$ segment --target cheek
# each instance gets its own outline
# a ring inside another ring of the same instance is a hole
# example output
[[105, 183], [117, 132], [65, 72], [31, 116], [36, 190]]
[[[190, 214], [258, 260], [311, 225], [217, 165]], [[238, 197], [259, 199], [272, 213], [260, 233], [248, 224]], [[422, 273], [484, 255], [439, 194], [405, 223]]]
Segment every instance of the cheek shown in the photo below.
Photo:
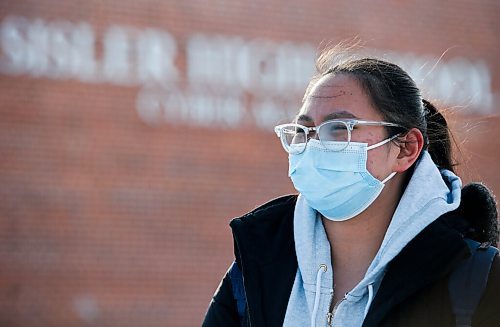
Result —
[[378, 151], [374, 151], [377, 149], [372, 150], [368, 151], [367, 158], [367, 169], [375, 178], [379, 179], [379, 173], [380, 159], [378, 153]]
[[367, 169], [373, 176], [379, 180], [385, 179], [390, 173], [390, 162], [387, 151], [386, 147], [382, 146], [381, 148], [378, 148], [368, 151], [367, 158]]
[[372, 131], [361, 128], [362, 129], [353, 129], [351, 132], [351, 140], [357, 142], [361, 142], [371, 144], [376, 143], [378, 139], [379, 140], [381, 139], [381, 135], [377, 134]]

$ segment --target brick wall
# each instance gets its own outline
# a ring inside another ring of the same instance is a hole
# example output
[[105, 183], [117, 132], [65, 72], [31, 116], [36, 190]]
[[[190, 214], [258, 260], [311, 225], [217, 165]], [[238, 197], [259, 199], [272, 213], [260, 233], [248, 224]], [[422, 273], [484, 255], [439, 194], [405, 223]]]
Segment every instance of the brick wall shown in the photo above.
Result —
[[[429, 60], [422, 71], [433, 77], [430, 67], [447, 50], [436, 71], [449, 64], [449, 87], [468, 88], [467, 81], [476, 78], [481, 86], [475, 92], [490, 98], [488, 103], [465, 97], [460, 104], [448, 99], [452, 120], [463, 146], [467, 165], [462, 171], [466, 180], [482, 180], [500, 193], [500, 178], [498, 174], [500, 63], [499, 58], [500, 3], [459, 1], [446, 3], [439, 1], [221, 1], [17, 1], [0, 2], [0, 118], [0, 326], [198, 326], [219, 280], [232, 259], [232, 242], [228, 221], [263, 202], [293, 190], [287, 176], [287, 157], [269, 126], [287, 119], [300, 104], [301, 86], [286, 93], [277, 86], [270, 94], [259, 88], [259, 77], [269, 77], [264, 66], [254, 86], [237, 90], [215, 78], [201, 86], [210, 99], [221, 93], [223, 101], [233, 93], [241, 100], [241, 115], [227, 120], [230, 111], [207, 111], [203, 108], [169, 111], [177, 89], [187, 95], [177, 103], [188, 100], [194, 89], [188, 77], [190, 40], [194, 34], [230, 39], [250, 49], [249, 42], [262, 42], [272, 57], [277, 46], [287, 44], [294, 49], [316, 49], [319, 45], [358, 36], [373, 50]], [[142, 54], [134, 50], [120, 50], [117, 46], [134, 46], [153, 39], [150, 53]], [[154, 55], [159, 43], [174, 65], [164, 65], [168, 58]], [[77, 46], [70, 45], [74, 31], [92, 38], [80, 38]], [[156, 64], [141, 68], [144, 58], [160, 59]], [[202, 124], [213, 119], [210, 114], [221, 114], [219, 123]], [[273, 105], [266, 107], [264, 100], [277, 98]], [[456, 76], [463, 71], [482, 76]], [[77, 59], [93, 59], [83, 66]], [[124, 35], [134, 41], [118, 41]], [[144, 96], [147, 110], [140, 109]], [[115, 35], [110, 32], [113, 26], [119, 27]], [[122, 53], [131, 55], [120, 62]], [[207, 57], [207, 69], [214, 63]], [[279, 104], [289, 107], [280, 112]], [[163, 100], [163, 93], [173, 96]]]

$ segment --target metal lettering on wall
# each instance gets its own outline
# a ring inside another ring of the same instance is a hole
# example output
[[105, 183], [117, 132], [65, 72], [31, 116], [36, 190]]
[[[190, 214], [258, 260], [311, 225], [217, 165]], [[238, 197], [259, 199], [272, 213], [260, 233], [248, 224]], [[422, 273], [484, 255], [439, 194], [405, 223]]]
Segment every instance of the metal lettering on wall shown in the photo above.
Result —
[[[30, 20], [20, 17], [6, 17], [0, 25], [0, 72], [9, 75], [24, 75], [54, 79], [73, 79], [88, 83], [107, 83], [126, 86], [140, 86], [136, 103], [137, 115], [148, 124], [165, 124], [172, 120], [209, 127], [228, 128], [249, 124], [268, 130], [277, 122], [291, 118], [298, 108], [302, 94], [312, 73], [316, 50], [312, 45], [287, 42], [274, 42], [264, 39], [247, 40], [242, 38], [194, 33], [183, 41], [185, 48], [179, 50], [179, 41], [166, 31], [159, 29], [137, 29], [125, 26], [111, 26], [98, 38], [91, 25], [84, 22]], [[484, 61], [461, 58], [452, 58], [431, 68], [437, 62], [437, 58], [408, 54], [388, 53], [388, 57], [401, 64], [424, 90], [428, 90], [427, 95], [453, 104], [463, 105], [479, 114], [490, 113], [493, 107], [493, 98], [490, 73]], [[176, 64], [180, 53], [185, 53], [185, 69]]]

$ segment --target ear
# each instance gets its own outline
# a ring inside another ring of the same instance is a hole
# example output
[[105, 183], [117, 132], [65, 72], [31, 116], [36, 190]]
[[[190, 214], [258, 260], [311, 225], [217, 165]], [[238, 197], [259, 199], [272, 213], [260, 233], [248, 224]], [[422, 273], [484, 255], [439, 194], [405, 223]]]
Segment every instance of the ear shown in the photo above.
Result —
[[393, 172], [403, 172], [412, 166], [419, 157], [424, 145], [424, 139], [422, 134], [420, 130], [416, 128], [411, 128], [407, 133], [402, 136], [397, 138], [399, 145], [399, 152], [393, 168]]

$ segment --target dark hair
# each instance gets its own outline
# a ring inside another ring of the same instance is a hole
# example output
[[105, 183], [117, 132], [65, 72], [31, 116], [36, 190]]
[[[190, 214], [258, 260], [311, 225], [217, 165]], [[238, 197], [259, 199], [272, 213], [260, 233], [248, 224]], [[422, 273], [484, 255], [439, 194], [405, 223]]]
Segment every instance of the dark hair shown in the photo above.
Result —
[[[396, 123], [404, 127], [406, 131], [412, 128], [420, 129], [424, 137], [424, 149], [427, 149], [433, 160], [439, 167], [454, 171], [453, 167], [456, 165], [452, 158], [451, 134], [444, 116], [428, 101], [423, 99], [420, 90], [410, 76], [398, 65], [383, 60], [372, 58], [356, 58], [351, 56], [342, 58], [347, 51], [334, 47], [322, 52], [316, 63], [317, 73], [312, 79], [306, 91], [305, 98], [314, 85], [321, 77], [331, 74], [338, 74], [349, 75], [356, 79], [371, 100], [372, 104], [381, 114], [386, 121]], [[393, 130], [388, 131], [393, 135], [397, 132]]]

